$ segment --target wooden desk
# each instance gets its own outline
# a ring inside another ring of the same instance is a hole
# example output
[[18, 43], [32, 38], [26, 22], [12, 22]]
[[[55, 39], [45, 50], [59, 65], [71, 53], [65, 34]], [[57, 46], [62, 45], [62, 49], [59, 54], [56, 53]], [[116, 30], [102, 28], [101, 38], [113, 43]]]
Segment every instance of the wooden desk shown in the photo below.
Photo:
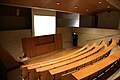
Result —
[[98, 62], [93, 65], [89, 66], [88, 67], [73, 73], [72, 74], [75, 78], [79, 80], [89, 76], [99, 71], [108, 66], [114, 62], [118, 59], [120, 58], [120, 50], [110, 56]]
[[[30, 66], [35, 65], [42, 63], [48, 63], [46, 62], [51, 61], [51, 59], [46, 61], [42, 61], [41, 63], [41, 58], [45, 58], [43, 57], [48, 56], [50, 55], [45, 55], [41, 56], [42, 55], [31, 58], [24, 63], [26, 64], [22, 66], [22, 68]], [[48, 53], [52, 55], [57, 53], [60, 54], [71, 51], [78, 50], [80, 48], [76, 47], [78, 48], [74, 48], [62, 49]]]
[[[21, 72], [22, 77], [23, 77], [25, 78], [28, 77], [28, 70], [27, 67], [29, 67], [29, 66], [35, 66], [35, 65], [44, 65], [44, 64], [50, 64], [50, 62], [54, 62], [55, 63], [54, 61], [58, 61], [59, 59], [65, 58], [66, 56], [63, 56], [58, 58], [47, 61], [41, 62], [40, 63], [35, 63], [35, 64], [28, 64], [28, 65], [25, 65], [21, 67], [21, 69], [22, 71]], [[69, 50], [65, 51], [64, 52], [69, 52], [70, 54], [67, 55], [70, 56], [76, 54], [76, 52], [78, 52], [83, 50], [86, 49], [88, 47], [88, 44], [85, 45], [85, 46], [82, 47], [82, 48], [76, 48], [69, 51]], [[32, 72], [29, 70], [30, 73]], [[96, 45], [96, 43], [93, 44]], [[62, 51], [63, 52], [63, 51]], [[71, 51], [71, 52], [70, 51]]]
[[40, 66], [38, 66], [28, 67], [28, 69], [38, 68], [36, 70], [38, 72], [40, 72], [45, 71], [51, 69], [61, 66], [62, 66], [73, 63], [74, 62], [75, 62], [87, 57], [88, 56], [89, 56], [101, 49], [105, 44], [107, 42], [103, 41], [98, 47], [88, 52], [87, 51], [86, 53], [87, 49], [75, 55], [68, 57], [68, 59], [58, 63], [50, 65], [43, 67], [37, 68]]
[[[50, 60], [42, 62], [30, 64], [24, 65], [23, 64], [22, 68], [26, 67], [30, 67], [40, 65], [42, 66], [43, 64], [43, 66], [56, 63], [60, 61], [62, 61], [62, 59], [66, 59], [66, 58], [75, 54], [87, 48], [89, 44], [88, 43], [81, 48], [77, 48], [68, 50], [62, 51], [62, 53], [66, 53], [66, 52], [70, 54], [60, 57]], [[96, 44], [95, 42], [94, 45]], [[59, 54], [60, 54], [60, 53], [59, 52]]]
[[112, 39], [112, 42], [108, 47], [101, 51], [96, 54], [93, 55], [89, 57], [79, 61], [77, 61], [68, 65], [67, 65], [53, 69], [52, 69], [48, 71], [52, 74], [50, 75], [54, 75], [58, 73], [63, 72], [70, 69], [74, 68], [87, 63], [92, 61], [104, 55], [112, 49], [116, 44], [116, 40], [114, 39]]
[[[43, 67], [45, 69], [44, 67], [46, 66], [46, 67], [48, 67], [48, 68], [46, 68], [46, 70], [50, 69], [50, 68], [54, 68], [52, 66], [54, 66], [55, 64], [57, 64], [57, 63], [60, 64], [61, 62], [64, 62], [65, 60], [68, 60], [73, 58], [77, 56], [82, 54], [92, 49], [92, 48], [95, 47], [96, 44], [96, 42], [93, 45], [88, 48], [78, 53], [78, 51], [73, 52], [74, 53], [74, 55], [69, 55], [69, 54], [64, 57], [65, 57], [59, 60], [56, 60], [45, 64], [37, 65], [35, 66], [28, 67], [28, 69], [34, 69], [34, 68], [39, 68], [40, 69], [39, 67], [41, 67], [42, 68]], [[71, 52], [72, 53], [72, 52]], [[76, 53], [76, 54], [75, 54]]]

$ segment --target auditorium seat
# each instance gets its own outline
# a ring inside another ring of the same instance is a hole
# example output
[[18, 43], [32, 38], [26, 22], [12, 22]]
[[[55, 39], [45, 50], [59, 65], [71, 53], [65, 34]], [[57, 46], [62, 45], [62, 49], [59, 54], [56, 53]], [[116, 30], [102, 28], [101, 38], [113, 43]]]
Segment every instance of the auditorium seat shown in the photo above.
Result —
[[[84, 70], [80, 70], [74, 73], [71, 74], [78, 79], [83, 79], [84, 80], [84, 78], [88, 77], [92, 77], [90, 78], [88, 79], [91, 80], [94, 78], [97, 78], [97, 80], [105, 80], [110, 76], [117, 70], [120, 68], [119, 64], [118, 66], [119, 60], [118, 59], [120, 58], [120, 54], [119, 56], [120, 51], [120, 50], [110, 56], [96, 63], [95, 64], [83, 69]], [[105, 75], [100, 75], [103, 73]], [[83, 75], [78, 75], [78, 74], [82, 74]], [[87, 71], [89, 72], [86, 72]]]
[[[67, 54], [72, 56], [72, 54], [78, 53], [77, 52], [84, 50], [88, 46], [88, 44], [85, 45], [86, 45], [79, 49], [79, 48], [76, 49], [73, 52], [71, 52], [71, 54]], [[23, 76], [25, 76], [28, 75], [28, 72], [26, 67], [28, 66], [29, 67], [29, 65], [26, 66], [23, 65], [24, 67], [23, 68], [21, 67], [22, 72], [23, 71], [22, 74], [23, 74]], [[63, 57], [58, 58], [58, 61], [56, 63], [61, 61], [63, 61], [61, 60], [63, 58], [64, 61], [66, 56], [63, 56]], [[50, 61], [46, 61], [46, 66], [47, 64], [49, 65], [47, 62], [52, 63], [55, 62], [57, 59], [55, 61], [52, 61], [50, 60]], [[96, 43], [92, 46], [91, 48], [88, 48], [88, 50], [92, 49], [92, 47], [94, 47]], [[45, 63], [41, 63], [41, 65], [45, 65]], [[34, 65], [30, 65], [34, 67]], [[39, 65], [39, 63], [37, 65]], [[67, 57], [69, 59], [69, 58]], [[87, 51], [87, 50], [86, 50]], [[60, 59], [61, 58], [61, 59]], [[59, 60], [60, 59], [60, 60]], [[35, 67], [36, 68], [36, 67]], [[23, 70], [24, 70], [24, 71]], [[24, 78], [25, 78], [25, 77]]]
[[112, 39], [112, 42], [108, 47], [94, 55], [79, 61], [72, 63], [68, 65], [67, 65], [57, 68], [49, 70], [51, 74], [52, 75], [62, 72], [75, 67], [79, 65], [79, 66], [83, 64], [85, 64], [92, 61], [93, 60], [94, 60], [99, 57], [106, 54], [108, 51], [109, 53], [109, 49], [110, 51], [116, 44], [116, 40], [114, 39]]

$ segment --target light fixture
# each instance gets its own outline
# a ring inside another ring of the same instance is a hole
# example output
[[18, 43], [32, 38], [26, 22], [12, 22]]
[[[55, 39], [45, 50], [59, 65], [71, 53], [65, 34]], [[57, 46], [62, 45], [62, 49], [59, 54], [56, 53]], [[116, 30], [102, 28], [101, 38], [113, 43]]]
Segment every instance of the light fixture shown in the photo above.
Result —
[[74, 8], [77, 8], [77, 6], [74, 6]]
[[61, 4], [59, 3], [61, 2], [57, 2], [57, 5]]
[[103, 2], [100, 1], [97, 3], [101, 4]]
[[88, 9], [85, 10], [88, 11]]
[[110, 8], [110, 6], [107, 6], [107, 8]]

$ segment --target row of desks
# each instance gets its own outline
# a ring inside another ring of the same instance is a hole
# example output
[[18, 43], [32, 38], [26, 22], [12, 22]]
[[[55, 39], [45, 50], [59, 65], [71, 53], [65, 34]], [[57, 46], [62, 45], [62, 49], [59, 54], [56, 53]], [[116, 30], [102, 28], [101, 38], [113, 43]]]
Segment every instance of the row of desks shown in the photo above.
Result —
[[[72, 58], [71, 57], [70, 58], [64, 61], [51, 65], [50, 65], [49, 66], [41, 67], [41, 68], [38, 68], [36, 69], [37, 72], [41, 72], [46, 70], [54, 69], [61, 66], [65, 66], [79, 61], [91, 55], [92, 55], [99, 50], [105, 45], [106, 42], [104, 41], [98, 46], [92, 50], [90, 51], [88, 51], [88, 49], [85, 50], [76, 54], [77, 54], [72, 56]], [[88, 51], [88, 52], [87, 52]], [[83, 54], [84, 53], [84, 54]]]
[[[22, 77], [24, 77], [24, 78], [28, 77], [28, 72], [29, 72], [29, 70], [28, 70], [30, 68], [30, 71], [31, 69], [34, 69], [38, 67], [35, 67], [35, 66], [39, 66], [39, 67], [41, 66], [44, 67], [46, 65], [54, 64], [58, 62], [64, 61], [63, 60], [68, 59], [68, 57], [73, 56], [73, 55], [76, 55], [78, 52], [84, 51], [84, 52], [86, 52], [96, 46], [96, 42], [94, 42], [94, 44], [92, 46], [87, 49], [88, 46], [88, 44], [85, 45], [82, 48], [77, 47], [77, 48], [70, 48], [71, 49], [63, 50], [59, 52], [59, 55], [60, 53], [66, 53], [66, 52], [70, 54], [61, 57], [63, 57], [55, 58], [56, 59], [48, 60], [48, 61], [44, 61], [44, 62], [33, 63], [33, 64], [26, 64], [26, 65], [24, 65], [21, 67], [22, 73], [21, 73]], [[34, 60], [38, 60], [35, 57]], [[85, 49], [86, 51], [84, 51]], [[86, 49], [87, 49], [87, 50]]]
[[83, 69], [73, 73], [72, 74], [76, 79], [80, 80], [95, 73], [99, 71], [108, 66], [120, 58], [120, 50], [110, 56], [96, 63], [95, 64]]
[[[100, 51], [99, 50], [107, 43], [104, 41], [102, 41], [102, 42], [99, 46], [94, 49], [91, 49], [96, 46], [96, 42], [94, 42], [92, 46], [86, 49], [85, 48], [89, 45], [87, 44], [81, 48], [75, 51], [73, 50], [74, 51], [70, 53], [72, 54], [69, 54], [60, 58], [51, 60], [49, 61], [44, 62], [40, 63], [36, 63], [31, 65], [27, 65], [23, 66], [23, 68], [26, 67], [31, 70], [36, 69], [36, 71], [40, 73], [44, 71], [48, 71], [49, 69], [49, 73], [52, 75], [53, 75], [66, 71], [79, 66], [93, 61], [94, 60], [95, 60], [100, 57], [103, 56], [113, 48], [116, 44], [116, 40], [114, 39], [112, 39], [112, 43], [106, 48]], [[96, 51], [97, 53], [93, 55], [91, 54], [95, 53]], [[99, 52], [97, 52], [98, 50]], [[90, 55], [92, 56], [89, 56]], [[85, 59], [82, 59], [83, 58]]]
[[[116, 40], [114, 39], [112, 39], [112, 42], [108, 47], [101, 51], [91, 56], [79, 61], [77, 61], [68, 65], [66, 65], [53, 69], [52, 69], [48, 71], [52, 74], [50, 75], [54, 75], [61, 72], [74, 68], [87, 63], [90, 62], [91, 62], [102, 56], [103, 56], [113, 48], [116, 44]], [[36, 71], [37, 71], [37, 70], [36, 69]]]
[[[55, 59], [47, 60], [48, 61], [38, 62], [38, 63], [26, 64], [22, 66], [23, 69], [24, 67], [31, 67], [31, 66], [42, 65], [44, 66], [44, 65], [49, 65], [50, 64], [56, 63], [65, 59], [87, 48], [89, 44], [84, 45], [82, 48], [80, 48], [78, 47], [78, 48], [71, 48], [66, 50], [61, 50], [61, 51], [53, 53], [55, 54], [56, 53], [62, 54], [62, 53], [69, 53], [68, 55], [63, 56], [56, 58]], [[96, 44], [95, 42], [93, 46], [95, 46]], [[35, 58], [35, 60], [39, 60]], [[45, 64], [43, 65], [43, 64]]]

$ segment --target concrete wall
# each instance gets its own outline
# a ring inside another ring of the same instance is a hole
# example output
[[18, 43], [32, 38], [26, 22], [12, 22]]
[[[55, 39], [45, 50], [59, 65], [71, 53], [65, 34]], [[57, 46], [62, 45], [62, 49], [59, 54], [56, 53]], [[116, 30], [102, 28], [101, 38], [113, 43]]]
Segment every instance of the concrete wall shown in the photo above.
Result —
[[[120, 30], [109, 29], [105, 29], [91, 28], [78, 28], [64, 27], [61, 27], [57, 28], [57, 34], [62, 34], [63, 42], [63, 48], [68, 48], [73, 46], [72, 41], [72, 33], [75, 32], [78, 34], [78, 46], [82, 46], [86, 44], [86, 42], [90, 42], [91, 43], [95, 41], [99, 42], [98, 43], [102, 40], [104, 40], [104, 39], [108, 41], [113, 37], [117, 38], [117, 39], [119, 38], [120, 40]], [[27, 29], [25, 30], [21, 30], [5, 31], [0, 31], [0, 41], [2, 44], [9, 52], [15, 59], [23, 53], [21, 42], [21, 38], [30, 37], [31, 35], [31, 29]]]
[[5, 31], [0, 31], [0, 43], [2, 43], [2, 44], [8, 51], [15, 59], [23, 53], [21, 42], [21, 38], [27, 37], [31, 36], [31, 30], [29, 29], [25, 29], [27, 30], [19, 30]]
[[60, 27], [58, 28], [57, 29], [57, 34], [62, 34], [63, 42], [63, 48], [68, 48], [73, 46], [72, 43], [72, 28], [70, 27]]
[[120, 30], [110, 29], [105, 29], [91, 28], [74, 28], [73, 27], [72, 32], [76, 32], [78, 35], [78, 46], [83, 46], [83, 45], [87, 43], [85, 42], [90, 42], [91, 43], [95, 41], [97, 41], [99, 44], [101, 40], [106, 40], [107, 42], [112, 38], [120, 39]]
[[120, 11], [111, 11], [107, 12], [103, 12], [98, 14], [98, 28], [102, 28], [111, 29], [118, 29], [119, 25], [120, 13]]
[[80, 25], [80, 26], [89, 28], [90, 27], [92, 26], [92, 16], [86, 15], [81, 15], [80, 18], [81, 16]]
[[[0, 31], [0, 43], [2, 43], [2, 44], [14, 58], [17, 60], [17, 56], [18, 58], [21, 54], [22, 55], [23, 52], [21, 42], [21, 38], [29, 37], [32, 36], [31, 29], [27, 29], [25, 30], [18, 30], [4, 31]], [[62, 28], [57, 28], [57, 32], [55, 33], [60, 34], [62, 34], [63, 42], [63, 48], [73, 47], [72, 46], [72, 39], [71, 28], [67, 27], [60, 27]]]

